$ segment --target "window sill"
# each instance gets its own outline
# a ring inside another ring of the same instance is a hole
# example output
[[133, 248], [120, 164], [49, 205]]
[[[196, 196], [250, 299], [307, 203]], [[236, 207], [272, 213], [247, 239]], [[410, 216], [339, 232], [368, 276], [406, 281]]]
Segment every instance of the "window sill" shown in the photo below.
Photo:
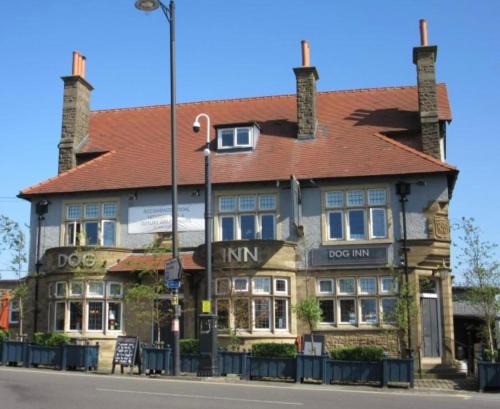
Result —
[[344, 245], [342, 246], [351, 245], [359, 245], [382, 244], [391, 244], [395, 241], [391, 238], [386, 238], [384, 239], [373, 239], [351, 240], [333, 240], [325, 239], [322, 241], [322, 245]]

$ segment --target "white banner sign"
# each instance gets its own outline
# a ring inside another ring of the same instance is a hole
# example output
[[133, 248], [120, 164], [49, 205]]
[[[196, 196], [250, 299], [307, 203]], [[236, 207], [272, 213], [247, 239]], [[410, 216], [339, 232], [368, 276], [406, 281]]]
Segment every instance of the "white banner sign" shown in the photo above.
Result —
[[[138, 234], [164, 232], [171, 232], [172, 228], [171, 205], [164, 206], [147, 206], [143, 207], [137, 206], [133, 207], [129, 207], [129, 213], [128, 234]], [[178, 205], [178, 231], [204, 231], [204, 204], [200, 203], [198, 204]]]

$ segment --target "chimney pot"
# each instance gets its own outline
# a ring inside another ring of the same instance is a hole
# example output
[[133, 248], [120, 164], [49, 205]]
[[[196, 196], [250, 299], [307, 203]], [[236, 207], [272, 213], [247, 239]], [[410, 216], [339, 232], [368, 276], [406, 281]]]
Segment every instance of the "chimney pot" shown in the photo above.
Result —
[[72, 74], [73, 76], [77, 75], [77, 68], [79, 55], [78, 51], [73, 51], [72, 68]]
[[427, 46], [428, 44], [427, 25], [427, 23], [425, 19], [420, 19], [420, 32], [421, 46]]
[[302, 54], [302, 66], [305, 67], [309, 67], [310, 65], [310, 50], [308, 42], [306, 40], [302, 40], [301, 42]]
[[82, 56], [81, 57], [81, 72], [80, 74], [82, 78], [85, 78], [86, 68], [86, 57]]

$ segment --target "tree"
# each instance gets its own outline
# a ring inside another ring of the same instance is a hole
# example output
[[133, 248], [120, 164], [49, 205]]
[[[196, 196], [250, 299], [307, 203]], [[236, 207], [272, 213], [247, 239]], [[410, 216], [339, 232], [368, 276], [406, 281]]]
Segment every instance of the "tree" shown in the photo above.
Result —
[[464, 279], [464, 285], [469, 288], [466, 293], [467, 302], [475, 308], [481, 314], [485, 327], [486, 339], [489, 349], [491, 360], [495, 361], [495, 355], [494, 328], [496, 316], [500, 311], [500, 303], [496, 295], [500, 292], [500, 263], [494, 258], [497, 245], [481, 238], [481, 232], [473, 218], [463, 218], [454, 226], [459, 233], [458, 241], [457, 245], [459, 249], [458, 257], [458, 265], [461, 269]]
[[24, 306], [29, 292], [28, 286], [25, 281], [21, 282], [25, 265], [27, 261], [26, 246], [25, 235], [19, 223], [4, 215], [0, 215], [0, 229], [1, 245], [0, 249], [9, 251], [11, 256], [10, 261], [10, 267], [12, 271], [14, 271], [18, 280], [18, 285], [13, 292], [13, 299], [17, 300], [19, 304], [19, 334], [23, 336], [23, 325], [25, 310]]
[[298, 318], [302, 321], [308, 326], [311, 336], [312, 350], [314, 355], [316, 355], [315, 352], [313, 333], [317, 325], [322, 319], [322, 312], [317, 298], [313, 296], [312, 297], [308, 297], [302, 300], [295, 305], [294, 310]]

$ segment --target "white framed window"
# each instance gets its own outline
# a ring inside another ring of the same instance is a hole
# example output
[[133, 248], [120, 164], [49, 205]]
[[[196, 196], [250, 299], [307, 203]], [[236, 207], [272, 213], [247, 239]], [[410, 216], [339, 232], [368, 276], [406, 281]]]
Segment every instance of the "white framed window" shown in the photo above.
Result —
[[54, 285], [53, 283], [49, 283], [48, 286], [48, 297], [51, 298], [54, 296]]
[[366, 239], [366, 231], [365, 210], [361, 209], [351, 209], [347, 211], [347, 240], [362, 240]]
[[253, 134], [254, 128], [250, 126], [248, 127], [240, 127], [222, 128], [217, 130], [218, 136], [218, 149], [221, 150], [239, 148], [247, 148], [253, 146]]
[[70, 284], [70, 294], [68, 294], [72, 297], [78, 296], [79, 297], [83, 296], [83, 294], [84, 286], [82, 281], [71, 281]]
[[377, 298], [360, 298], [359, 303], [360, 301], [360, 322], [363, 323], [374, 324], [378, 322], [378, 315]]
[[264, 195], [259, 195], [259, 210], [275, 210], [276, 208], [276, 195], [272, 194], [262, 194]]
[[331, 211], [327, 213], [328, 221], [328, 240], [344, 240], [344, 216], [343, 211]]
[[100, 281], [89, 281], [87, 285], [87, 296], [90, 297], [103, 297], [104, 295], [104, 282]]
[[225, 295], [229, 293], [229, 279], [225, 278], [220, 278], [216, 279], [216, 294], [219, 295]]
[[83, 303], [80, 301], [68, 301], [69, 317], [69, 331], [82, 331], [83, 325]]
[[242, 211], [255, 211], [257, 206], [257, 199], [255, 195], [243, 195], [239, 196], [239, 210]]
[[253, 294], [270, 294], [271, 292], [271, 278], [269, 277], [254, 277], [252, 280], [252, 290]]
[[284, 278], [274, 278], [274, 293], [280, 295], [287, 295], [288, 293], [288, 279]]
[[69, 220], [77, 220], [81, 218], [81, 204], [71, 204], [66, 207], [66, 218]]
[[220, 217], [220, 233], [222, 241], [233, 240], [235, 240], [236, 236], [236, 232], [235, 217], [233, 216], [227, 216], [225, 215]]
[[330, 192], [326, 192], [326, 207], [329, 208], [343, 208], [344, 206], [344, 199], [343, 192], [341, 191], [328, 191]]
[[354, 295], [356, 290], [355, 279], [351, 277], [349, 278], [339, 278], [337, 279], [338, 285], [338, 294], [341, 295]]
[[218, 298], [215, 303], [217, 318], [217, 328], [221, 330], [227, 330], [230, 326], [230, 318], [229, 309], [230, 307], [229, 300], [227, 299]]
[[396, 305], [397, 299], [395, 298], [384, 297], [380, 299], [381, 315], [381, 321], [385, 323], [389, 323], [391, 324], [396, 322]]
[[103, 331], [104, 306], [104, 302], [100, 301], [89, 301], [87, 304], [87, 331]]
[[62, 301], [59, 301], [55, 303], [54, 314], [54, 331], [59, 332], [64, 331], [65, 329], [65, 324], [66, 306], [66, 302]]
[[397, 283], [394, 277], [390, 276], [384, 276], [380, 278], [380, 292], [383, 294], [392, 294], [398, 292]]
[[253, 300], [253, 318], [254, 330], [271, 330], [271, 298], [265, 297], [254, 297]]
[[380, 238], [387, 238], [387, 231], [386, 220], [387, 220], [385, 208], [370, 208], [370, 237], [375, 239]]
[[107, 291], [108, 297], [113, 298], [121, 298], [123, 295], [123, 284], [118, 282], [108, 282], [107, 285]]
[[359, 286], [358, 290], [359, 294], [366, 295], [376, 294], [377, 292], [377, 282], [376, 277], [360, 277], [358, 280]]
[[117, 302], [113, 301], [107, 303], [107, 331], [122, 331], [122, 320], [123, 316], [122, 315], [123, 311], [121, 302]]
[[265, 240], [274, 240], [276, 236], [275, 228], [276, 224], [275, 219], [275, 214], [260, 214], [260, 239]]
[[335, 292], [335, 280], [332, 278], [318, 278], [317, 281], [317, 294], [320, 295], [333, 295]]
[[274, 307], [273, 311], [274, 315], [274, 326], [275, 330], [280, 331], [288, 331], [288, 300], [286, 299], [278, 298], [274, 300]]
[[55, 285], [55, 297], [58, 298], [64, 298], [66, 295], [66, 282], [56, 282]]
[[238, 330], [247, 330], [250, 328], [249, 299], [247, 298], [236, 298], [233, 302], [232, 310], [233, 308], [234, 327]]
[[9, 303], [9, 324], [18, 324], [20, 320], [20, 307], [19, 300], [17, 299], [11, 299]]
[[219, 199], [219, 211], [222, 213], [228, 212], [232, 212], [236, 211], [236, 202], [237, 198], [234, 196], [221, 196]]
[[335, 300], [333, 299], [323, 299], [323, 298], [318, 300], [321, 311], [321, 318], [320, 323], [323, 324], [334, 324], [335, 322]]
[[356, 316], [356, 300], [353, 298], [339, 298], [340, 320], [340, 324], [356, 324], [357, 321]]
[[233, 280], [233, 291], [236, 292], [248, 292], [248, 278], [246, 277], [234, 277]]

